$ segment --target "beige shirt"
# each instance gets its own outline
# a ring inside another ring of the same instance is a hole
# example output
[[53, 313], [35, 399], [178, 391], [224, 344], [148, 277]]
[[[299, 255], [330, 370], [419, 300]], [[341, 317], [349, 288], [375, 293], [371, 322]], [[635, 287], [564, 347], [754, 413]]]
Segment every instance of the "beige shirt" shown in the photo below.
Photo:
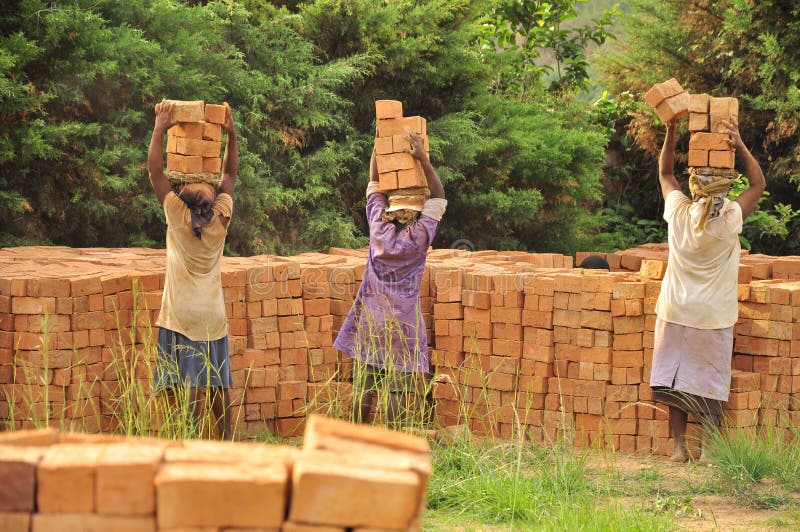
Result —
[[734, 326], [738, 317], [737, 288], [739, 260], [741, 249], [738, 236], [742, 230], [742, 212], [738, 203], [726, 200], [718, 216], [707, 221], [704, 230], [695, 229], [703, 205], [698, 202], [693, 202], [677, 189], [666, 197], [664, 217], [668, 224], [669, 259], [656, 307], [656, 313], [663, 321], [700, 329], [720, 329]]
[[224, 193], [218, 194], [213, 205], [214, 217], [202, 230], [202, 239], [195, 236], [191, 223], [191, 214], [185, 203], [172, 191], [166, 195], [163, 205], [167, 223], [166, 246], [166, 274], [161, 309], [155, 325], [180, 333], [193, 341], [208, 341], [220, 339], [227, 335], [227, 320], [221, 280], [221, 265], [227, 226], [221, 217], [231, 218], [233, 201], [231, 196]]

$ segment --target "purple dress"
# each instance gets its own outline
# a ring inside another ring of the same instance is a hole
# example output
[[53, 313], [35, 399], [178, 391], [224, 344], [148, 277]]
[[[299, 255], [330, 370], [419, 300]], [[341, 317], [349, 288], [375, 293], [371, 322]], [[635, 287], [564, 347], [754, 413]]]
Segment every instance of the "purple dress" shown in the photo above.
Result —
[[435, 236], [439, 221], [422, 213], [416, 222], [406, 228], [398, 229], [394, 223], [380, 220], [389, 202], [383, 193], [373, 193], [368, 196], [366, 209], [370, 232], [369, 254], [361, 287], [334, 343], [337, 349], [365, 363], [382, 368], [393, 367], [404, 372], [427, 372], [429, 368], [426, 327], [420, 309], [419, 290], [424, 271], [428, 249]]

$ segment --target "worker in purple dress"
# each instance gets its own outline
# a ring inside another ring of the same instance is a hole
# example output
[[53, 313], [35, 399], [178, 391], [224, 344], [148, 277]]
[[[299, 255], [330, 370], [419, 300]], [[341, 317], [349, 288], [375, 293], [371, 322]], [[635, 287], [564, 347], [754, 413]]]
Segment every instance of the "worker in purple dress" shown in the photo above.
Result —
[[389, 425], [396, 427], [408, 395], [422, 379], [421, 375], [429, 370], [426, 326], [420, 310], [420, 284], [424, 273], [427, 251], [435, 236], [447, 204], [442, 184], [426, 153], [422, 136], [410, 132], [408, 139], [411, 146], [407, 150], [421, 165], [427, 180], [427, 188], [396, 190], [387, 194], [378, 190], [378, 175], [374, 152], [371, 161], [371, 180], [368, 186], [366, 211], [370, 232], [369, 254], [361, 287], [334, 343], [336, 348], [356, 360], [356, 370], [354, 376], [353, 421], [366, 422], [379, 389], [387, 393], [385, 417]]

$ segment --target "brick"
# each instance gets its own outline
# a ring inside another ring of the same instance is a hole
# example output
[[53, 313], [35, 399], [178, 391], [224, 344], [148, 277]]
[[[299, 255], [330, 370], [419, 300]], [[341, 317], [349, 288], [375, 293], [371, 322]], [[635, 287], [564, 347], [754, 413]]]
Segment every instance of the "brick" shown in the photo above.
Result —
[[427, 186], [427, 179], [418, 162], [415, 162], [414, 168], [402, 170], [397, 170], [398, 186], [399, 189], [410, 188], [415, 188]]
[[0, 485], [4, 486], [0, 492], [0, 512], [33, 512], [35, 508], [36, 488], [36, 468], [45, 451], [42, 447], [19, 446], [7, 445], [0, 448]]
[[122, 443], [106, 446], [98, 460], [96, 488], [96, 510], [98, 514], [121, 515], [155, 515], [155, 494], [153, 486], [156, 472], [167, 444], [154, 443], [150, 444], [132, 441], [129, 443]]
[[692, 113], [698, 113], [709, 114], [709, 96], [706, 94], [690, 94], [689, 101], [689, 111]]
[[376, 157], [376, 163], [379, 174], [381, 174], [415, 168], [415, 159], [410, 153], [391, 153], [390, 154], [378, 155]]
[[[387, 529], [407, 529], [419, 509], [424, 488], [418, 475], [409, 470], [401, 470], [390, 465], [400, 462], [399, 457], [386, 460], [386, 469], [359, 467], [345, 463], [341, 460], [334, 461], [331, 456], [316, 458], [302, 456], [295, 463], [292, 475], [292, 496], [289, 519], [310, 524], [331, 525], [346, 527], [371, 527]], [[391, 499], [392, 505], [383, 504]]]
[[157, 504], [157, 523], [159, 528], [198, 527], [277, 527], [282, 523], [286, 505], [288, 472], [284, 464], [252, 466], [245, 464], [229, 464], [224, 467], [217, 463], [203, 463], [181, 464], [164, 464], [158, 472], [155, 481]]
[[659, 104], [656, 108], [656, 113], [660, 120], [665, 123], [670, 122], [687, 114], [688, 112], [688, 94], [685, 92], [668, 98]]
[[221, 170], [221, 166], [222, 162], [219, 157], [203, 157], [202, 162], [202, 171], [205, 173], [219, 174]]
[[199, 139], [185, 138], [177, 138], [175, 153], [190, 156], [200, 156], [206, 158], [219, 157], [221, 148], [221, 142], [217, 141], [211, 141]]
[[14, 314], [27, 314], [31, 315], [42, 314], [55, 314], [56, 303], [56, 299], [52, 297], [13, 297], [11, 300], [11, 312]]
[[204, 115], [205, 121], [214, 124], [224, 124], [226, 115], [226, 108], [224, 105], [214, 104], [206, 104], [205, 106]]
[[37, 470], [37, 510], [42, 513], [93, 513], [95, 509], [96, 475], [97, 462], [104, 448], [103, 444], [59, 444], [49, 447]]
[[4, 512], [0, 511], [0, 530], [11, 532], [29, 532], [31, 529], [31, 514], [27, 512]]
[[374, 143], [375, 151], [376, 155], [381, 155], [390, 154], [394, 152], [393, 143], [393, 137], [376, 137]]
[[156, 523], [154, 517], [105, 516], [101, 515], [84, 513], [80, 514], [33, 514], [32, 519], [32, 532], [47, 532], [59, 530], [65, 530], [87, 532], [104, 532], [108, 531], [121, 532], [156, 532]]
[[708, 114], [704, 114], [691, 112], [690, 111], [689, 118], [688, 128], [690, 132], [708, 131], [710, 127], [710, 118]]
[[398, 187], [397, 174], [396, 170], [392, 172], [387, 172], [379, 175], [379, 190], [383, 191], [396, 190]]
[[426, 122], [424, 118], [417, 116], [410, 117], [389, 119], [381, 119], [377, 120], [378, 137], [384, 137], [398, 135], [407, 135], [411, 131], [421, 134], [427, 134], [426, 129]]
[[204, 105], [204, 101], [191, 101], [167, 100], [167, 102], [173, 104], [172, 115], [172, 122], [202, 122], [205, 116]]
[[403, 113], [402, 102], [394, 100], [375, 100], [376, 118], [377, 120], [403, 118]]
[[735, 151], [709, 151], [709, 161], [708, 166], [715, 168], [734, 168], [735, 164]]
[[645, 100], [653, 107], [657, 107], [668, 98], [675, 96], [684, 92], [684, 90], [675, 77], [663, 82], [655, 85], [645, 93]]
[[[168, 129], [168, 135], [172, 137], [177, 137], [195, 139], [202, 139], [204, 135], [204, 123], [200, 122], [182, 122]], [[167, 151], [171, 151], [168, 147]]]
[[167, 169], [177, 172], [184, 173], [200, 173], [203, 169], [203, 158], [199, 156], [186, 156], [173, 153], [167, 153]]
[[704, 150], [708, 151], [717, 150], [729, 150], [730, 148], [728, 141], [731, 137], [727, 134], [704, 132], [696, 132], [691, 135], [689, 145], [689, 150]]
[[210, 141], [221, 141], [222, 137], [222, 129], [221, 125], [207, 122], [203, 124], [203, 128], [202, 139]]
[[709, 112], [712, 116], [721, 117], [738, 117], [738, 101], [736, 98], [728, 97], [709, 97]]

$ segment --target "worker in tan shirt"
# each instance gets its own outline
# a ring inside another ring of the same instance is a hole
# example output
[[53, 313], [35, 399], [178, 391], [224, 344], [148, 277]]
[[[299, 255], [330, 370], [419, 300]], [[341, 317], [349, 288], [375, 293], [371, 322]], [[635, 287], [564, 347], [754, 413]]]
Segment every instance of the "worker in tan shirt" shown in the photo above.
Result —
[[[683, 194], [673, 171], [676, 123], [669, 123], [659, 162], [659, 179], [665, 203], [664, 218], [668, 225], [669, 259], [656, 307], [655, 339], [650, 380], [653, 399], [668, 406], [670, 428], [675, 445], [672, 461], [683, 462], [688, 460], [685, 437], [689, 412], [699, 416], [708, 429], [719, 425], [723, 404], [729, 397], [733, 343], [733, 328], [738, 318], [737, 286], [740, 251], [739, 235], [744, 221], [753, 211], [765, 187], [765, 180], [760, 167], [741, 139], [737, 124], [725, 121], [717, 132], [730, 135], [729, 144], [735, 151], [751, 184], [733, 202], [727, 198], [733, 175], [714, 175], [715, 169], [693, 168], [689, 185], [692, 199]], [[704, 445], [701, 462], [709, 461]]]
[[220, 438], [232, 439], [227, 388], [231, 385], [231, 375], [226, 312], [221, 281], [221, 266], [224, 244], [233, 209], [233, 194], [238, 165], [236, 132], [230, 108], [226, 105], [226, 118], [223, 127], [227, 135], [221, 180], [218, 190], [209, 183], [185, 184], [177, 195], [163, 172], [163, 141], [165, 133], [172, 125], [172, 104], [164, 100], [155, 106], [156, 119], [148, 154], [148, 166], [150, 182], [159, 201], [163, 206], [167, 223], [166, 244], [166, 273], [161, 308], [156, 324], [159, 328], [155, 387], [173, 389], [178, 386], [188, 386], [189, 405], [197, 430], [201, 430], [199, 406], [202, 391], [211, 404]]

